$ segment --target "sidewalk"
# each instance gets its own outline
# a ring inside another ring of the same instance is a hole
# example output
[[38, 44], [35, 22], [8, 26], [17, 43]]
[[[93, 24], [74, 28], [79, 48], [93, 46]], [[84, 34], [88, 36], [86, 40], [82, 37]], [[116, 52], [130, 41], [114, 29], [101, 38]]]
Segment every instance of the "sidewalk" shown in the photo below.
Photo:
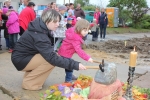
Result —
[[[16, 70], [11, 61], [11, 57], [10, 59], [11, 54], [6, 51], [5, 48], [5, 42], [3, 37], [2, 41], [3, 45], [3, 49], [4, 50], [0, 51], [0, 90], [5, 90], [5, 91], [9, 96], [10, 94], [10, 98], [1, 92], [0, 93], [0, 100], [11, 100], [11, 96], [14, 97], [20, 97], [21, 99], [22, 100], [39, 100], [39, 94], [44, 92], [50, 85], [56, 84], [64, 82], [65, 74], [65, 73], [64, 69], [56, 67], [54, 69], [46, 81], [41, 91], [32, 91], [24, 90], [21, 88], [22, 80], [24, 73], [25, 72], [20, 72]], [[148, 87], [150, 88], [149, 82], [150, 78], [150, 72], [147, 71], [137, 67], [135, 72], [136, 74], [134, 84], [137, 85], [144, 87]], [[116, 64], [117, 68], [117, 73], [118, 79], [119, 79], [125, 83], [128, 77], [128, 65], [124, 64]], [[132, 38], [136, 36], [137, 36], [137, 34], [133, 34], [129, 36], [124, 35], [120, 34], [121, 35], [115, 34], [117, 35], [107, 35], [107, 40], [112, 39], [122, 39], [126, 37], [126, 39]], [[89, 69], [88, 70], [82, 71], [74, 71], [75, 75], [77, 75], [77, 76], [81, 74], [88, 75], [94, 77], [95, 74], [97, 70]], [[80, 58], [76, 55], [72, 58], [83, 63], [84, 65], [93, 66], [97, 65], [98, 64], [93, 64], [86, 62]], [[89, 38], [91, 37], [88, 37], [88, 42], [92, 41]], [[140, 34], [138, 36], [139, 37], [145, 36]], [[146, 35], [150, 36], [150, 34], [147, 33]], [[99, 60], [101, 59], [96, 59]]]
[[[106, 34], [106, 36], [105, 41], [112, 40], [126, 40], [134, 38], [142, 38], [146, 36], [146, 37], [150, 37], [150, 33], [128, 33], [124, 34]], [[92, 35], [88, 35], [87, 42], [88, 43], [92, 41]], [[98, 36], [98, 41], [100, 41], [100, 36]]]

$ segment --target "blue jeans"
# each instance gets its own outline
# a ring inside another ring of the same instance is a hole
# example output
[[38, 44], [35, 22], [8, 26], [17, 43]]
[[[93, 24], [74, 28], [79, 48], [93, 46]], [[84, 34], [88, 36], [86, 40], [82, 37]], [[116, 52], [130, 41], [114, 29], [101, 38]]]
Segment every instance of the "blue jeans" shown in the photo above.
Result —
[[[100, 24], [100, 38], [101, 38], [105, 39], [106, 31], [106, 26], [108, 25], [104, 24]], [[102, 37], [102, 35], [103, 35], [103, 36]]]
[[87, 38], [87, 34], [85, 37], [83, 37], [84, 42]]
[[65, 82], [73, 81], [72, 80], [72, 76], [73, 72], [74, 71], [65, 69], [66, 77], [65, 78]]
[[17, 41], [18, 37], [18, 33], [14, 33], [16, 34], [9, 34], [9, 39], [10, 45], [10, 49], [14, 49], [15, 44]]
[[6, 43], [6, 47], [9, 48], [10, 46], [9, 42], [9, 38], [5, 38]]

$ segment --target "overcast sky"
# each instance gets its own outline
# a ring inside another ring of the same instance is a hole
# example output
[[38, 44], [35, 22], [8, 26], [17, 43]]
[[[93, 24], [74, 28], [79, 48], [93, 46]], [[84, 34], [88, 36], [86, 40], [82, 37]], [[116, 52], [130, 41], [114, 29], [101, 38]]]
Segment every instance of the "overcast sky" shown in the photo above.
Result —
[[[100, 5], [100, 6], [103, 5], [101, 6], [106, 7], [109, 2], [109, 0], [90, 0], [90, 3], [94, 4], [92, 3]], [[147, 3], [150, 8], [150, 0], [147, 0]]]

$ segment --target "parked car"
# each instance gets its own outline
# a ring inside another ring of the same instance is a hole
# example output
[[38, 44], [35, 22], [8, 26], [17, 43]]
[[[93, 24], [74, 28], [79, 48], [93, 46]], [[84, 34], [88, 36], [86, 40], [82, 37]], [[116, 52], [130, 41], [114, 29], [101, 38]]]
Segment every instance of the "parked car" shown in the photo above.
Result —
[[93, 21], [94, 11], [84, 11], [85, 15], [85, 19], [89, 21], [90, 22], [92, 22]]

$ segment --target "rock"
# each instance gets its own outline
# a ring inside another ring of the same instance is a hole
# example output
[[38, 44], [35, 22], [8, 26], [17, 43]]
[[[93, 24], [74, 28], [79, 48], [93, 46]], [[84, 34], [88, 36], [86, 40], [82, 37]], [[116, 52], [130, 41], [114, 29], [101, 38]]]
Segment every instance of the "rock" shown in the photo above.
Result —
[[119, 57], [123, 58], [127, 58], [123, 55], [119, 55]]

